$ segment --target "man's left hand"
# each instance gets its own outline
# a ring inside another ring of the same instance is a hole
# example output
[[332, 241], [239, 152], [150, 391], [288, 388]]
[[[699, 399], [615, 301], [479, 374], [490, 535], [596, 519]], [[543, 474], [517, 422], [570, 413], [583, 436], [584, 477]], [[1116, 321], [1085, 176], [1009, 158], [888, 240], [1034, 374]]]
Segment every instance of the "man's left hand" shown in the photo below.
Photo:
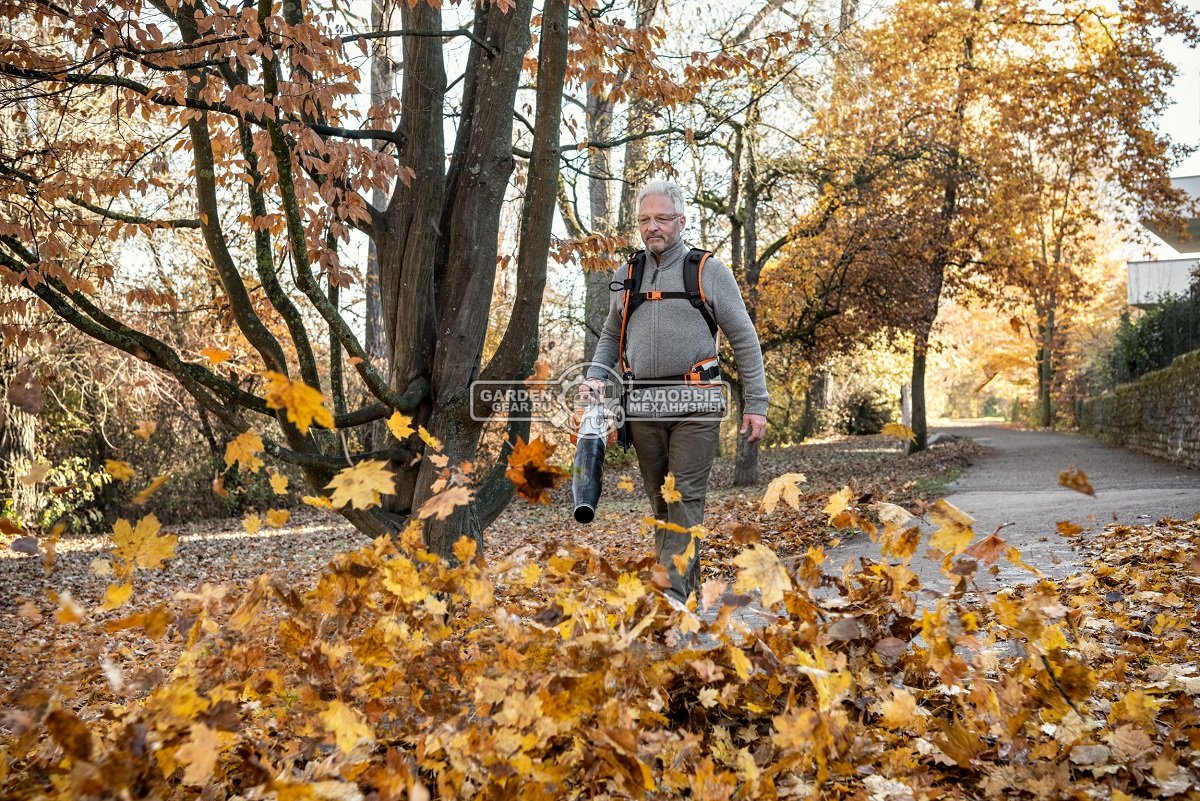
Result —
[[743, 415], [740, 433], [745, 434], [749, 433], [746, 439], [747, 443], [752, 443], [762, 439], [765, 433], [766, 423], [766, 417], [762, 415], [752, 414], [747, 414]]

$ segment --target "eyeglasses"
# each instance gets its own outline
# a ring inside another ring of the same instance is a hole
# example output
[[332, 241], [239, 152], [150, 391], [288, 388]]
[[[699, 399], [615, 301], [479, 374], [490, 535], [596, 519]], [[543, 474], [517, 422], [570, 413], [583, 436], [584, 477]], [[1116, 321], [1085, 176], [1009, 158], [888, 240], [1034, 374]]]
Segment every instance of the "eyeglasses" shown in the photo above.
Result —
[[637, 223], [639, 227], [644, 227], [649, 225], [652, 221], [656, 223], [660, 226], [666, 226], [683, 216], [680, 214], [644, 216], [637, 218]]

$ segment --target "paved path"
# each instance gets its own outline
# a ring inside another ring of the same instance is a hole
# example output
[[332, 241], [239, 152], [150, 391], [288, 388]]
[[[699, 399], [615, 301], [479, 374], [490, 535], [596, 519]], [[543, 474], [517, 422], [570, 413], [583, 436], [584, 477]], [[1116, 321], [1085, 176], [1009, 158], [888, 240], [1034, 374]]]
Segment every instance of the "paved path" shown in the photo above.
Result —
[[[1082, 557], [1056, 530], [1056, 521], [1068, 520], [1089, 530], [1100, 530], [1112, 523], [1129, 524], [1152, 522], [1164, 516], [1189, 519], [1200, 511], [1200, 471], [1104, 444], [1083, 435], [1010, 429], [999, 425], [949, 425], [937, 430], [977, 440], [984, 448], [984, 454], [948, 488], [947, 501], [976, 519], [974, 530], [979, 539], [1008, 523], [998, 534], [1021, 551], [1023, 558], [1052, 578], [1061, 578], [1081, 568]], [[878, 547], [858, 535], [829, 552], [832, 567], [859, 555], [879, 559]], [[911, 567], [919, 573], [923, 586], [938, 588], [949, 587], [935, 562], [924, 557], [924, 541]], [[1074, 465], [1085, 472], [1096, 493], [1093, 497], [1058, 486], [1058, 473]], [[1031, 579], [1033, 575], [1000, 559], [996, 583], [1010, 586]]]

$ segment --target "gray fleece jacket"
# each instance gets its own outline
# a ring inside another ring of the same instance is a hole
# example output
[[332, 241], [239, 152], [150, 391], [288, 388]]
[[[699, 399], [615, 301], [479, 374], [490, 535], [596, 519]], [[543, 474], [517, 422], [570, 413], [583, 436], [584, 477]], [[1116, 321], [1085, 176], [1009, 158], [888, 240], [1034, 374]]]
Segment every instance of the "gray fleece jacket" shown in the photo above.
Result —
[[[628, 326], [626, 356], [635, 378], [644, 379], [684, 376], [696, 362], [716, 356], [715, 342], [702, 315], [685, 298], [644, 302], [630, 318]], [[702, 275], [702, 288], [711, 314], [733, 349], [745, 394], [744, 413], [766, 415], [768, 400], [761, 348], [738, 285], [729, 268], [713, 256], [705, 263]], [[684, 292], [683, 264], [690, 247], [681, 240], [657, 258], [648, 252], [640, 291]], [[624, 292], [612, 292], [609, 311], [588, 372], [588, 378], [606, 378], [606, 368], [617, 367]], [[624, 282], [629, 265], [622, 265], [614, 274], [613, 281]]]

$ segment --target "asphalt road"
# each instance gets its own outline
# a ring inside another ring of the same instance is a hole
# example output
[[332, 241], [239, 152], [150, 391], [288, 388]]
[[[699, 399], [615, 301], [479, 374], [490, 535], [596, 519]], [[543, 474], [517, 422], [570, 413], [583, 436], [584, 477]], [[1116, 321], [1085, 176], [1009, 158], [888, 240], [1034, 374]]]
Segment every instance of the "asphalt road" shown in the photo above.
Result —
[[[972, 438], [985, 447], [980, 459], [948, 487], [946, 500], [976, 519], [973, 528], [978, 540], [1003, 526], [998, 535], [1020, 550], [1023, 558], [1051, 578], [1065, 577], [1083, 566], [1082, 557], [1056, 529], [1056, 522], [1068, 520], [1093, 532], [1112, 524], [1149, 523], [1164, 517], [1190, 519], [1200, 511], [1200, 471], [1120, 448], [1110, 447], [1083, 435], [1012, 429], [997, 425], [949, 424], [935, 430]], [[859, 556], [880, 559], [878, 547], [860, 535], [829, 551], [831, 566]], [[925, 540], [910, 566], [920, 575], [923, 586], [936, 590], [950, 586], [935, 562], [926, 557]], [[1058, 474], [1072, 466], [1083, 470], [1095, 491], [1094, 498], [1058, 485]], [[1009, 586], [1033, 580], [1033, 575], [1001, 559], [999, 574], [980, 584]]]

